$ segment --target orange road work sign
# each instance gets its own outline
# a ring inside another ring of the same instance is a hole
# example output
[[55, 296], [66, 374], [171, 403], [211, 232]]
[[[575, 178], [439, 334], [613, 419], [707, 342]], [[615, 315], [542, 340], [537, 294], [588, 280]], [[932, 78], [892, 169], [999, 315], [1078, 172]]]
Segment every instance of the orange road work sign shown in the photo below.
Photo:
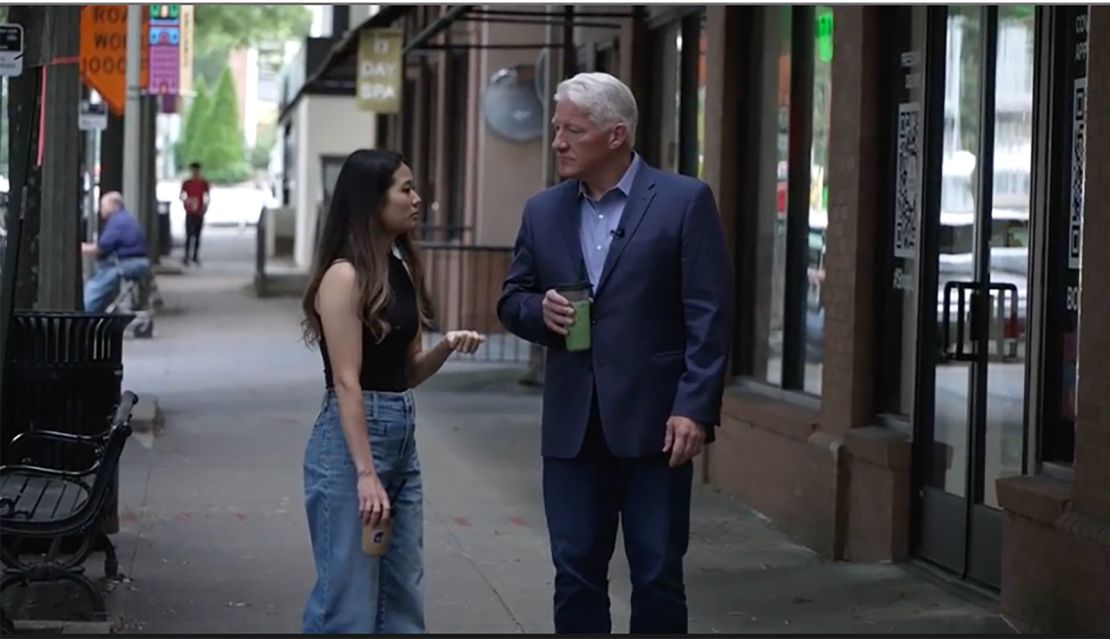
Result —
[[[114, 114], [120, 116], [124, 115], [126, 100], [126, 72], [128, 5], [89, 5], [81, 9], [80, 54], [80, 74], [84, 84], [98, 92]], [[147, 36], [149, 21], [148, 13], [142, 4], [141, 59], [140, 86], [145, 87], [147, 83], [148, 67], [148, 57]]]

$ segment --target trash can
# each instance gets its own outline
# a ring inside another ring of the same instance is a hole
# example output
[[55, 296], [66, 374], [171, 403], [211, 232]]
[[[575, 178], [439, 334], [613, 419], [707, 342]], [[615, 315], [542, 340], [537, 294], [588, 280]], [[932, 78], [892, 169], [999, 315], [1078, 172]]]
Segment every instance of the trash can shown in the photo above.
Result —
[[159, 248], [159, 255], [164, 256], [168, 256], [172, 250], [172, 245], [171, 222], [170, 217], [171, 203], [166, 201], [158, 201], [157, 210], [158, 214]]
[[[0, 452], [7, 463], [8, 444], [18, 434], [35, 428], [87, 435], [103, 433], [109, 427], [113, 410], [120, 400], [123, 369], [122, 354], [124, 330], [136, 316], [129, 314], [98, 314], [75, 312], [13, 311], [10, 324], [5, 365], [3, 414], [0, 418]], [[77, 452], [63, 449], [43, 461], [61, 469], [78, 470], [88, 467], [89, 460], [74, 456]], [[113, 486], [111, 514], [105, 524], [105, 533], [118, 531], [118, 514], [115, 509], [117, 488]]]

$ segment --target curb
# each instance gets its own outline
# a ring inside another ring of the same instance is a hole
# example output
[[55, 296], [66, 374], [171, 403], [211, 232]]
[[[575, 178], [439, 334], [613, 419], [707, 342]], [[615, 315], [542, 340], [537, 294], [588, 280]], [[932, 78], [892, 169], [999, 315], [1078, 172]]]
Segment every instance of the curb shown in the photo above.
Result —
[[62, 634], [88, 635], [111, 634], [115, 632], [115, 624], [111, 621], [79, 621], [25, 620], [13, 620], [16, 633], [51, 635]]

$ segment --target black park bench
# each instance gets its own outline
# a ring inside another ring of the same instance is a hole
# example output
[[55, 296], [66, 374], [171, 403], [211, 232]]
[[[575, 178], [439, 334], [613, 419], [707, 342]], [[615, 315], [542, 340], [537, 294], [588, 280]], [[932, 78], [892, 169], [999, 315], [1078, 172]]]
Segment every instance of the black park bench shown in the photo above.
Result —
[[[101, 548], [105, 553], [105, 575], [110, 578], [118, 577], [118, 563], [114, 547], [102, 528], [124, 446], [131, 433], [131, 413], [138, 399], [134, 392], [124, 391], [106, 432], [95, 435], [82, 435], [35, 429], [18, 434], [8, 447], [6, 464], [0, 467], [0, 552], [4, 569], [0, 592], [15, 584], [67, 581], [77, 584], [87, 592], [92, 602], [95, 622], [108, 620], [104, 596], [84, 573], [83, 564], [92, 552]], [[63, 469], [55, 462], [64, 447], [67, 458], [82, 460], [83, 469]], [[46, 553], [28, 549], [30, 545], [49, 547]], [[11, 626], [5, 614], [4, 625]]]

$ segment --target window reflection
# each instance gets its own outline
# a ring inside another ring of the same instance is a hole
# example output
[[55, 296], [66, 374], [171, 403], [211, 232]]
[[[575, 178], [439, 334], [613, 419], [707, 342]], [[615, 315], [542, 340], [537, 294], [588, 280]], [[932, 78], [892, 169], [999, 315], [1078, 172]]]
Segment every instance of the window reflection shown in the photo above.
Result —
[[705, 135], [705, 119], [707, 72], [706, 62], [707, 46], [707, 39], [705, 23], [705, 16], [704, 11], [700, 21], [700, 34], [698, 46], [697, 95], [697, 163], [696, 175], [700, 179], [704, 179]]
[[811, 185], [809, 195], [809, 226], [807, 260], [807, 282], [808, 288], [805, 327], [806, 357], [804, 389], [808, 393], [821, 394], [825, 308], [823, 293], [825, 278], [826, 232], [828, 221], [828, 146], [831, 117], [831, 95], [832, 89], [831, 66], [833, 55], [833, 10], [829, 7], [821, 6], [816, 9], [815, 50], [813, 80], [813, 97], [811, 161]]
[[988, 377], [985, 452], [986, 473], [983, 500], [988, 506], [998, 508], [996, 479], [1021, 474], [1024, 418], [1028, 278], [1033, 120], [1034, 13], [1032, 5], [1008, 5], [999, 8], [996, 85], [993, 204], [990, 243], [990, 279], [992, 284], [1011, 287], [1017, 300], [1001, 299], [991, 326]]
[[[981, 21], [979, 7], [953, 6], [949, 10], [946, 38], [946, 65], [940, 225], [938, 241], [939, 254], [930, 258], [937, 260], [938, 278], [937, 327], [942, 326], [945, 312], [944, 291], [949, 282], [971, 282], [974, 276], [973, 246], [975, 218], [975, 156], [978, 146], [979, 126], [978, 107], [981, 91], [978, 81], [981, 69], [980, 48]], [[954, 346], [938, 339], [940, 352], [935, 371], [933, 441], [934, 450], [925, 473], [925, 482], [956, 496], [966, 496], [971, 366], [968, 362], [947, 359], [942, 355]], [[950, 313], [958, 312], [954, 301]], [[971, 344], [965, 344], [966, 351], [971, 351]]]
[[753, 376], [774, 385], [782, 385], [783, 364], [787, 193], [791, 54], [791, 11], [790, 7], [777, 6], [764, 8], [764, 33], [777, 35], [777, 42], [764, 49], [762, 62], [764, 83], [760, 90], [763, 102], [760, 111], [760, 148], [757, 240], [755, 244], [757, 274]]

